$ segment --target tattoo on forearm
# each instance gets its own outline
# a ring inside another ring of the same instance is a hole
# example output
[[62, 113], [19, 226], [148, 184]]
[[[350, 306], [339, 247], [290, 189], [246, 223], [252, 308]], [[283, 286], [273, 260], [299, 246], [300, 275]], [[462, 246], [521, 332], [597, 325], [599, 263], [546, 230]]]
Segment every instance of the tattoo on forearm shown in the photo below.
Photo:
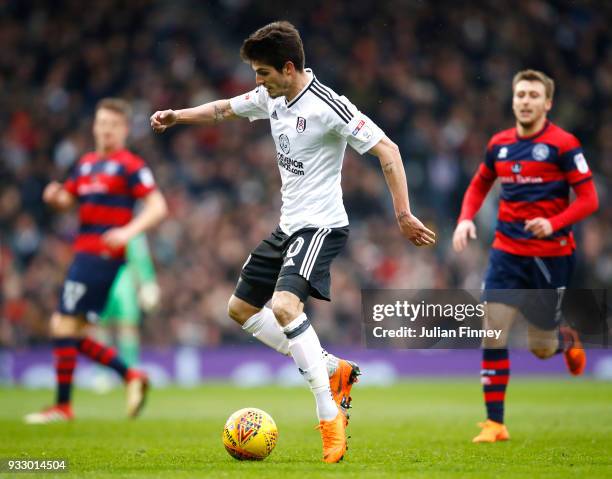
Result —
[[394, 163], [392, 162], [386, 162], [382, 167], [383, 171], [385, 174], [390, 173], [393, 169]]
[[216, 105], [214, 107], [214, 122], [217, 123], [222, 122], [224, 117], [223, 110], [223, 109]]

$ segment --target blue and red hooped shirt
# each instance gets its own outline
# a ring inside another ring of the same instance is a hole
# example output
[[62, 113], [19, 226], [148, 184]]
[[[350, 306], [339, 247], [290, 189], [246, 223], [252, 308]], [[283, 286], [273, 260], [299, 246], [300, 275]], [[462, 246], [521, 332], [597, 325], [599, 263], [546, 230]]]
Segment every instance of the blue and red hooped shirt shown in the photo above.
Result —
[[[473, 218], [496, 178], [501, 181], [501, 192], [499, 204], [498, 220], [493, 247], [512, 254], [527, 256], [562, 256], [572, 254], [575, 246], [571, 225], [597, 208], [597, 196], [592, 183], [592, 174], [587, 163], [580, 143], [577, 138], [548, 120], [542, 129], [530, 137], [520, 137], [515, 128], [502, 131], [494, 135], [488, 143], [485, 161], [481, 164], [466, 193], [459, 221]], [[553, 235], [540, 240], [524, 229], [525, 221], [537, 217], [548, 218], [553, 227]], [[573, 211], [568, 210], [570, 186], [576, 191], [581, 201], [572, 203]]]
[[123, 226], [131, 221], [136, 200], [144, 197], [156, 188], [154, 177], [142, 158], [124, 149], [105, 155], [94, 152], [83, 155], [75, 166], [70, 177], [64, 184], [64, 188], [78, 199], [80, 227], [74, 246], [75, 252], [87, 253], [115, 259], [123, 259], [125, 255], [125, 248], [111, 249], [102, 242], [102, 235], [110, 229]]

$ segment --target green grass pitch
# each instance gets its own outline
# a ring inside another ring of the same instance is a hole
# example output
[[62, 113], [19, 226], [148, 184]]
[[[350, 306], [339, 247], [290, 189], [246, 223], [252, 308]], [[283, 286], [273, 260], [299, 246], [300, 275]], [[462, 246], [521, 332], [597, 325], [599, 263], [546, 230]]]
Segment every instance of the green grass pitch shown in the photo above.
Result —
[[[21, 423], [21, 415], [37, 409], [51, 399], [51, 392], [0, 388], [0, 457], [68, 458], [71, 471], [54, 477], [105, 478], [116, 477], [129, 478], [152, 477], [166, 478], [227, 477], [278, 478], [359, 477], [474, 478], [539, 478], [566, 477], [595, 478], [612, 477], [612, 384], [589, 380], [527, 379], [514, 377], [510, 384], [507, 399], [507, 422], [512, 439], [506, 443], [472, 445], [469, 441], [477, 431], [475, 423], [483, 418], [483, 407], [478, 380], [414, 380], [387, 388], [355, 387], [348, 454], [340, 464], [326, 465], [320, 461], [320, 439], [317, 430], [313, 399], [307, 388], [272, 387], [245, 389], [219, 384], [190, 389], [168, 389], [153, 391], [147, 409], [140, 419], [133, 421], [123, 419], [123, 393], [118, 390], [103, 396], [76, 390], [75, 398], [75, 423], [43, 426], [26, 426]], [[260, 407], [275, 417], [280, 433], [278, 445], [269, 458], [262, 462], [237, 462], [226, 453], [220, 440], [223, 423], [233, 411], [246, 406]], [[50, 477], [42, 473], [10, 475], [5, 473], [1, 477]]]

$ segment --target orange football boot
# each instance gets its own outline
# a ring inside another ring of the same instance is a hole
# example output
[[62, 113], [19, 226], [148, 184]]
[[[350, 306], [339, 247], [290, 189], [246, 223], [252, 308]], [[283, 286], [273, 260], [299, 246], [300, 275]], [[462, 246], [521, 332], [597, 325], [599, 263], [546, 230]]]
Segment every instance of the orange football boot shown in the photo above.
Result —
[[339, 359], [337, 366], [334, 372], [330, 377], [330, 387], [334, 400], [341, 410], [346, 419], [348, 425], [348, 411], [352, 399], [350, 393], [353, 385], [358, 381], [358, 377], [361, 373], [358, 365], [353, 362], [341, 359]]
[[343, 458], [347, 448], [347, 444], [345, 432], [346, 422], [344, 415], [340, 410], [337, 415], [333, 420], [327, 421], [321, 420], [317, 427], [320, 431], [323, 445], [323, 461], [327, 463], [337, 463]]
[[472, 443], [482, 443], [484, 442], [491, 443], [499, 441], [507, 441], [510, 437], [508, 431], [505, 425], [488, 419], [486, 421], [478, 424], [478, 426], [482, 428], [481, 432], [477, 436], [473, 438]]
[[560, 327], [561, 332], [564, 337], [570, 337], [572, 341], [572, 345], [563, 353], [565, 362], [569, 372], [573, 375], [581, 375], [584, 371], [586, 364], [586, 354], [583, 348], [582, 344], [576, 331], [569, 327]]

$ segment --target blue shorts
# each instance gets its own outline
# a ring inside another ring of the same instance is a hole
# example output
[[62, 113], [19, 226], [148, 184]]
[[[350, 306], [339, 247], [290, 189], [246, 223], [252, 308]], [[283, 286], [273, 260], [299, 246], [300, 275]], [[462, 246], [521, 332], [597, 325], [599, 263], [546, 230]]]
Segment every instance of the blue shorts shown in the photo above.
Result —
[[540, 257], [515, 255], [492, 248], [484, 283], [483, 300], [507, 304], [518, 308], [530, 323], [545, 330], [555, 329], [561, 320], [561, 304], [564, 290], [569, 286], [575, 263], [575, 254], [565, 256], [553, 257]]
[[96, 322], [106, 304], [111, 287], [119, 269], [124, 264], [122, 260], [107, 259], [94, 255], [82, 253], [77, 253], [68, 271], [59, 299], [59, 312], [64, 315], [77, 316], [83, 315], [89, 322]]

